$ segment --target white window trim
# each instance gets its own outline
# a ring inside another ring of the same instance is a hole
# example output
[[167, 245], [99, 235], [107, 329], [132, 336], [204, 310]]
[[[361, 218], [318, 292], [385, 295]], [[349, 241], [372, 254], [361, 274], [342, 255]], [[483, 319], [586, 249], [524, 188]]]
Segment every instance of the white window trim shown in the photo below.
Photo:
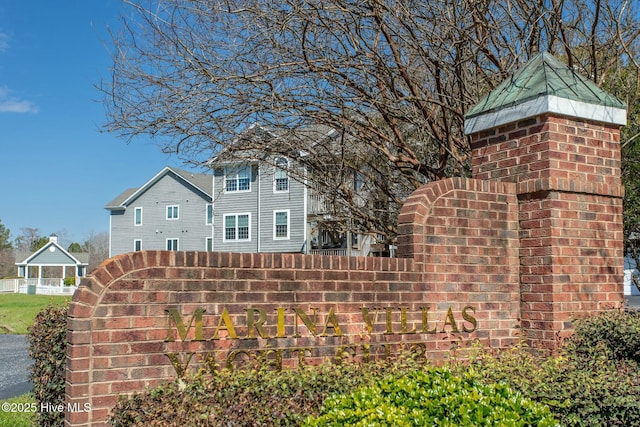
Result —
[[[167, 238], [165, 242], [165, 249], [168, 250], [174, 251], [178, 251], [180, 246], [179, 243], [179, 239], [177, 238]], [[173, 241], [175, 240], [177, 247], [176, 249], [168, 249], [168, 243], [169, 241]]]
[[204, 247], [204, 251], [206, 252], [213, 251], [213, 238], [211, 237], [205, 237]]
[[[223, 180], [224, 192], [225, 194], [246, 193], [251, 192], [251, 187], [252, 175], [253, 171], [251, 165], [247, 165], [236, 168], [225, 168], [224, 171], [224, 182]], [[239, 186], [239, 172], [244, 169], [248, 170], [249, 183], [249, 188], [245, 190], [240, 190], [238, 189], [229, 191], [227, 188], [227, 178], [233, 176], [236, 182], [236, 188], [240, 187]]]
[[[134, 239], [134, 245], [133, 250], [136, 251], [141, 251], [142, 249], [142, 240], [140, 239]], [[139, 241], [140, 245], [140, 249], [138, 249], [137, 250], [136, 245]]]
[[[205, 206], [205, 225], [212, 225], [213, 223], [213, 204], [211, 203], [207, 203]], [[211, 217], [209, 217], [209, 210], [211, 210]]]
[[[135, 207], [134, 210], [134, 226], [142, 226], [143, 224], [143, 208], [141, 207]], [[137, 223], [137, 212], [140, 212], [140, 223]]]
[[[242, 212], [240, 213], [224, 214], [223, 217], [222, 228], [222, 232], [223, 242], [251, 242], [251, 212]], [[248, 218], [248, 239], [238, 239], [238, 216], [242, 216], [247, 214]], [[231, 216], [236, 217], [235, 227], [236, 227], [236, 239], [226, 239], [226, 218]]]
[[[167, 205], [165, 211], [166, 220], [170, 220], [170, 221], [174, 220], [178, 220], [180, 216], [180, 210], [179, 205]], [[170, 208], [177, 208], [177, 216], [175, 217], [169, 218], [169, 212]]]
[[[273, 183], [273, 192], [276, 193], [289, 193], [291, 181], [289, 175], [289, 169], [290, 165], [289, 160], [283, 157], [280, 157], [276, 159], [274, 168]], [[286, 173], [287, 183], [287, 189], [285, 190], [277, 190], [277, 174], [278, 170], [283, 170], [283, 169], [279, 167], [278, 168], [277, 163], [279, 159], [285, 159], [287, 162], [286, 169], [284, 169]]]
[[[285, 209], [287, 210], [277, 210], [273, 211], [273, 239], [276, 240], [289, 240], [290, 238], [290, 209]], [[276, 231], [276, 213], [286, 212], [287, 214], [287, 236], [285, 237], [278, 237]]]

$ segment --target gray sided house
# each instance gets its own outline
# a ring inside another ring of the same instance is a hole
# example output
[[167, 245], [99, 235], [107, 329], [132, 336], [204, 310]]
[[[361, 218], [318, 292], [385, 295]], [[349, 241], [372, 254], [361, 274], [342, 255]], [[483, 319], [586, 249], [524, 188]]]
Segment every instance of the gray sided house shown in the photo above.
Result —
[[214, 159], [210, 164], [214, 171], [213, 186], [214, 209], [213, 226], [213, 251], [230, 252], [304, 252], [307, 233], [307, 188], [302, 182], [291, 178], [290, 169], [297, 166], [285, 157], [276, 157], [271, 159], [222, 161]]
[[323, 197], [308, 186], [305, 181], [307, 171], [298, 162], [283, 156], [257, 156], [251, 152], [231, 158], [219, 157], [208, 162], [213, 171], [213, 202], [214, 206], [213, 227], [213, 250], [227, 252], [282, 252], [333, 255], [376, 255], [374, 240], [369, 236], [334, 232], [335, 226], [328, 223], [335, 221], [325, 205]]
[[[227, 147], [207, 163], [213, 171], [213, 201], [214, 207], [213, 230], [213, 250], [228, 252], [283, 252], [334, 255], [374, 255], [380, 253], [374, 248], [375, 238], [338, 230], [349, 229], [344, 220], [333, 215], [322, 194], [316, 191], [308, 183], [311, 172], [303, 163], [296, 160], [309, 154], [296, 145], [284, 140], [292, 135], [279, 135], [257, 123], [252, 125]], [[337, 134], [334, 130], [323, 126], [312, 126], [298, 130], [297, 137], [305, 139], [312, 146], [318, 141], [334, 139]], [[270, 155], [260, 149], [262, 145], [276, 148]]]
[[198, 251], [212, 250], [212, 222], [213, 212], [211, 187], [212, 183], [211, 175], [194, 173], [166, 167], [140, 187], [127, 190], [117, 197], [105, 207], [110, 213], [110, 256], [140, 250], [165, 250]]
[[305, 174], [297, 162], [282, 156], [252, 156], [243, 157], [220, 156], [208, 162], [213, 174], [196, 174], [166, 167], [141, 187], [125, 191], [105, 207], [110, 213], [110, 256], [138, 250], [169, 250], [192, 251], [309, 253], [333, 255], [367, 255], [376, 253], [369, 236], [336, 233], [327, 224], [331, 219], [321, 196], [308, 188], [304, 181]]

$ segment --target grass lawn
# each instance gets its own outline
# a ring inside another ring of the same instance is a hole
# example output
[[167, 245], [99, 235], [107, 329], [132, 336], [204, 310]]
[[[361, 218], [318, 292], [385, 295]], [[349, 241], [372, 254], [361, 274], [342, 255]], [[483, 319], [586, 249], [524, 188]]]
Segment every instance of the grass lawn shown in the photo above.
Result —
[[35, 417], [35, 400], [29, 392], [28, 394], [5, 400], [0, 400], [2, 408], [0, 411], [0, 426], [7, 427], [31, 427], [34, 425]]
[[[0, 294], [0, 334], [26, 334], [28, 327], [32, 325], [35, 318], [40, 310], [50, 304], [62, 304], [67, 301], [71, 301], [71, 296], [30, 295], [16, 293], [18, 294]], [[3, 427], [6, 424], [0, 423]]]
[[[49, 304], [62, 304], [71, 300], [71, 296], [28, 295], [24, 294], [0, 294], [0, 334], [27, 334], [27, 328], [32, 325], [38, 312]], [[35, 400], [31, 392], [17, 397], [5, 400], [0, 400], [0, 427], [30, 427], [34, 425], [35, 417]]]

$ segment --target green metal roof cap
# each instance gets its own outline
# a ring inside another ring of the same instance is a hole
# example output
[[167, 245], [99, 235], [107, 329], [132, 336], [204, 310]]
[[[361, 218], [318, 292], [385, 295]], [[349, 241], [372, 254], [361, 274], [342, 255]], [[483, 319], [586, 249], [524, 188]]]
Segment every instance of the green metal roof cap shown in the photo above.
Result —
[[504, 81], [475, 106], [465, 114], [465, 119], [492, 112], [522, 103], [543, 96], [552, 96], [585, 103], [614, 108], [626, 109], [625, 104], [617, 98], [601, 89], [593, 82], [585, 78], [574, 71], [547, 52], [542, 52], [533, 58], [510, 78]]

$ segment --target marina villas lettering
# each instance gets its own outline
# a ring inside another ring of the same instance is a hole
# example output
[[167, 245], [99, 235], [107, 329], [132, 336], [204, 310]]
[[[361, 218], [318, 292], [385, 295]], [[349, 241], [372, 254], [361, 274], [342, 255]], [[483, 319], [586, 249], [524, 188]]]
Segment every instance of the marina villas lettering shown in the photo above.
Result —
[[[167, 333], [165, 343], [185, 343], [200, 342], [213, 344], [203, 347], [209, 350], [201, 355], [200, 362], [222, 364], [229, 369], [252, 360], [260, 365], [268, 364], [278, 369], [282, 368], [282, 359], [296, 358], [299, 366], [304, 365], [307, 357], [312, 356], [317, 342], [304, 346], [292, 346], [292, 339], [305, 338], [309, 339], [344, 338], [345, 343], [337, 347], [334, 358], [338, 361], [359, 356], [365, 363], [373, 356], [387, 357], [396, 352], [398, 345], [370, 338], [367, 343], [353, 344], [353, 336], [377, 336], [449, 333], [470, 333], [476, 330], [478, 325], [473, 306], [465, 306], [457, 313], [451, 305], [439, 312], [425, 306], [412, 311], [407, 307], [361, 307], [358, 313], [339, 313], [335, 307], [330, 307], [322, 313], [318, 307], [277, 307], [271, 310], [257, 307], [246, 307], [239, 313], [232, 313], [225, 307], [218, 313], [212, 313], [203, 307], [198, 307], [190, 314], [182, 314], [178, 308], [166, 308], [167, 318]], [[178, 376], [182, 376], [193, 359], [195, 351], [181, 352], [165, 352]], [[233, 343], [247, 340], [258, 341], [268, 341], [268, 346], [253, 345], [253, 349], [237, 345], [214, 345], [219, 340]], [[418, 341], [410, 343], [405, 349], [413, 353], [424, 354], [426, 346]], [[346, 329], [352, 331], [359, 328], [359, 334], [345, 334]], [[220, 361], [220, 353], [224, 354]]]

